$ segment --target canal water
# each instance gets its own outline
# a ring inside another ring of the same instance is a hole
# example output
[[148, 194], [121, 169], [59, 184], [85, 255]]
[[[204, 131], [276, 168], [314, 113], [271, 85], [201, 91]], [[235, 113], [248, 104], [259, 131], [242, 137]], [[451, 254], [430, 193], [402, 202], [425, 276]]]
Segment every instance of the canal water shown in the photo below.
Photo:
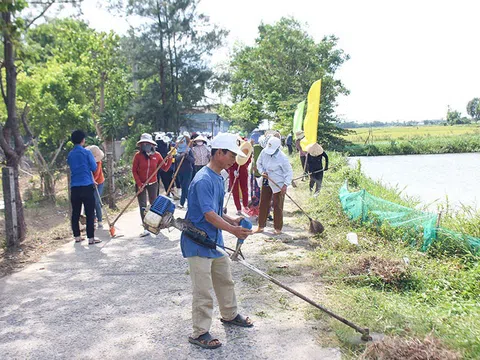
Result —
[[407, 155], [360, 157], [349, 157], [349, 165], [355, 167], [359, 158], [363, 173], [373, 179], [381, 181], [385, 185], [392, 187], [396, 186], [409, 196], [417, 198], [431, 210], [435, 210], [438, 204], [448, 201], [451, 206], [458, 208], [464, 205], [480, 210], [480, 153], [467, 153], [461, 154], [417, 155]]

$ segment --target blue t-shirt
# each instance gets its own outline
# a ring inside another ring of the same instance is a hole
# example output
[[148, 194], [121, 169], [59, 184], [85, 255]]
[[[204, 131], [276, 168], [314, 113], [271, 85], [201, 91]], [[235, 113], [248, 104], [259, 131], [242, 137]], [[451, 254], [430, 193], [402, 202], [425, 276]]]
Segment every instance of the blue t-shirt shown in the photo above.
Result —
[[[225, 194], [223, 177], [215, 172], [206, 165], [196, 174], [190, 185], [188, 192], [188, 208], [186, 218], [192, 222], [195, 227], [206, 232], [209, 237], [222, 247], [224, 246], [222, 231], [206, 221], [205, 214], [212, 211], [222, 216], [223, 212], [223, 203]], [[190, 257], [197, 256], [209, 258], [217, 258], [223, 256], [220, 252], [197, 244], [182, 233], [181, 240], [181, 246], [183, 257]]]
[[75, 145], [68, 155], [67, 162], [70, 168], [71, 174], [71, 187], [75, 187], [92, 185], [94, 184], [92, 172], [96, 171], [97, 167], [93, 154], [88, 150], [84, 148], [80, 145]]

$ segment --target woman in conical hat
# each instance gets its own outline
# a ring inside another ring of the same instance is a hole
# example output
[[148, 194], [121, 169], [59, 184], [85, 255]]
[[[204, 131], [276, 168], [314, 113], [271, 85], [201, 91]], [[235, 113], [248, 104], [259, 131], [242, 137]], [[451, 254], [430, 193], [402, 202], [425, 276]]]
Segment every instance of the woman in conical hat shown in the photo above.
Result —
[[[318, 196], [322, 185], [324, 172], [328, 169], [329, 159], [328, 161], [328, 156], [323, 149], [321, 145], [317, 143], [314, 143], [307, 146], [306, 148], [308, 155], [307, 160], [307, 164], [308, 170], [310, 174], [310, 192], [314, 192], [314, 197]], [[325, 158], [325, 168], [323, 168], [322, 158]], [[313, 190], [315, 185], [315, 191]]]

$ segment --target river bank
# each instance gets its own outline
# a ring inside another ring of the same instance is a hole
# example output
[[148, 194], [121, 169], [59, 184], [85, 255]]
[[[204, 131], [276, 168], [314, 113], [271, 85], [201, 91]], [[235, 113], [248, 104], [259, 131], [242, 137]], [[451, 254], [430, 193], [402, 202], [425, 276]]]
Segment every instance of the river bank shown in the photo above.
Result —
[[[331, 170], [326, 173], [324, 186], [318, 198], [310, 198], [304, 184], [296, 188], [296, 197], [306, 199], [306, 207], [313, 217], [324, 222], [326, 230], [322, 235], [311, 240], [313, 249], [304, 263], [317, 273], [317, 280], [325, 284], [326, 305], [376, 332], [384, 333], [400, 342], [414, 338], [421, 339], [432, 336], [464, 358], [475, 359], [480, 352], [480, 266], [478, 257], [473, 256], [462, 244], [436, 241], [425, 254], [416, 247], [412, 247], [403, 232], [386, 226], [379, 227], [350, 221], [344, 213], [338, 197], [340, 188], [346, 179], [351, 190], [365, 189], [378, 197], [413, 208], [419, 201], [402, 197], [397, 189], [389, 189], [367, 178], [357, 169], [348, 168], [346, 157], [330, 151]], [[480, 228], [480, 215], [464, 216], [452, 213], [442, 217], [441, 226], [475, 232]], [[353, 358], [358, 357], [362, 349], [351, 345], [348, 339], [354, 334], [334, 321], [330, 321], [336, 336], [328, 341], [338, 341], [344, 353]], [[348, 232], [358, 233], [359, 246], [351, 245], [345, 238]], [[329, 320], [319, 312], [311, 311], [308, 316]], [[478, 232], [470, 234], [478, 237]]]

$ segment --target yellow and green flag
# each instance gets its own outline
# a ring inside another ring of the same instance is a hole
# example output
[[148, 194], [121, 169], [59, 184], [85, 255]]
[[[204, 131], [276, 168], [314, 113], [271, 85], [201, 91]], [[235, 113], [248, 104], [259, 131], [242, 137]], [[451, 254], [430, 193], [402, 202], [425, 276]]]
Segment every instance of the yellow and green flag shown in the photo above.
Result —
[[316, 143], [317, 139], [318, 121], [320, 102], [321, 86], [321, 80], [317, 80], [317, 81], [313, 83], [308, 93], [308, 97], [307, 110], [305, 118], [303, 127], [305, 138], [301, 140], [301, 147], [305, 150], [306, 146], [311, 144]]
[[299, 103], [298, 102], [296, 110], [294, 114], [293, 125], [293, 131], [294, 135], [297, 132], [302, 130], [303, 118], [304, 109], [305, 105], [305, 101], [303, 101]]

